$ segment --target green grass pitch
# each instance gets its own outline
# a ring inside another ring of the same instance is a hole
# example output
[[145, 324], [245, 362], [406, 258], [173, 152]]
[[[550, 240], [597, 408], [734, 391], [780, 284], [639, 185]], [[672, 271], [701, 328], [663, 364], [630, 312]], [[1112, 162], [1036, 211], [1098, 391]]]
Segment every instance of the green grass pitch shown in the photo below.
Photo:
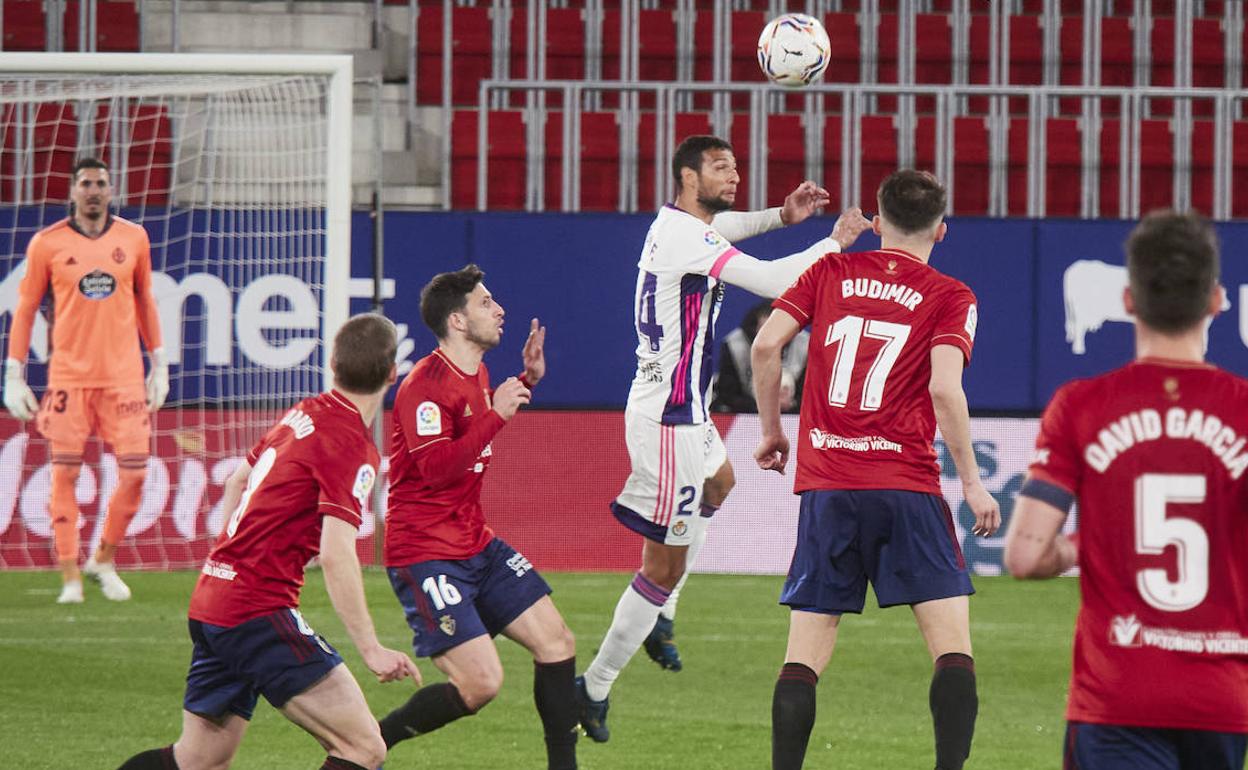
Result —
[[[29, 768], [114, 768], [134, 752], [171, 743], [179, 734], [181, 697], [190, 650], [184, 619], [194, 573], [127, 573], [135, 598], [121, 605], [108, 602], [89, 584], [86, 604], [66, 609], [53, 603], [59, 581], [53, 573], [0, 573], [0, 745], [5, 766]], [[686, 669], [678, 674], [661, 671], [640, 651], [612, 692], [610, 743], [579, 742], [583, 770], [750, 770], [770, 767], [770, 695], [784, 651], [788, 612], [776, 604], [781, 578], [695, 575], [683, 595], [676, 627]], [[1073, 579], [1021, 584], [1006, 578], [980, 578], [971, 605], [980, 698], [979, 719], [969, 768], [1049, 769], [1059, 764], [1077, 585]], [[805, 767], [856, 770], [930, 767], [933, 754], [927, 695], [931, 666], [909, 610], [871, 608], [862, 616], [848, 616], [842, 625], [838, 649], [818, 688], [818, 714]], [[532, 664], [517, 644], [499, 641], [506, 677], [500, 697], [480, 714], [394, 748], [386, 769], [429, 768], [460, 770], [545, 767], [539, 720], [532, 705]], [[619, 574], [550, 574], [556, 602], [578, 638], [578, 671], [590, 661], [628, 576]], [[315, 742], [262, 701], [233, 767], [277, 770], [317, 768], [324, 757]], [[379, 685], [367, 674], [330, 607], [319, 572], [311, 572], [303, 594], [305, 618], [343, 653], [377, 714], [383, 714], [410, 696], [411, 683]], [[407, 650], [410, 636], [382, 571], [368, 570], [365, 586], [383, 644]], [[418, 661], [428, 683], [441, 677], [428, 661]]]

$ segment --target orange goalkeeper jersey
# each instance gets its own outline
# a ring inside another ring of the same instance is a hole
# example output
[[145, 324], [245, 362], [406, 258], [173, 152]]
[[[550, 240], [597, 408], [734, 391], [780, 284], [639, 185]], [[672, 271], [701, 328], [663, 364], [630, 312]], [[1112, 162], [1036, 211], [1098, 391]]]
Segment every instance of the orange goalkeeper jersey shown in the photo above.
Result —
[[52, 295], [49, 384], [67, 387], [109, 387], [143, 382], [144, 370], [139, 344], [140, 334], [149, 350], [162, 346], [158, 312], [151, 290], [150, 241], [143, 226], [111, 216], [101, 235], [88, 238], [68, 217], [36, 233], [26, 250], [26, 272], [20, 284], [18, 304], [13, 320], [8, 357], [26, 361], [35, 314], [50, 285]]

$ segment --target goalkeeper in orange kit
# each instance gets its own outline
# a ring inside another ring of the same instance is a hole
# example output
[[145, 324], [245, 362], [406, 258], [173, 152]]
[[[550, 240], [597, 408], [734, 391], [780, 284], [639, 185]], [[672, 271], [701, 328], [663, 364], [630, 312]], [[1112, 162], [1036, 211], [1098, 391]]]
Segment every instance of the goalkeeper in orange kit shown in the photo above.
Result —
[[[84, 158], [73, 169], [70, 216], [38, 232], [29, 244], [5, 364], [3, 402], [7, 410], [23, 422], [34, 418], [39, 432], [50, 441], [52, 454], [50, 512], [55, 547], [64, 583], [57, 603], [82, 603], [82, 573], [99, 583], [106, 598], [126, 601], [131, 593], [114, 569], [114, 555], [141, 501], [150, 443], [150, 414], [161, 407], [169, 391], [168, 366], [162, 345], [157, 307], [152, 296], [150, 243], [144, 227], [110, 214], [111, 189], [107, 166], [93, 158]], [[79, 571], [79, 513], [75, 493], [86, 441], [93, 431], [112, 447], [120, 471], [116, 489], [109, 501], [102, 538], [94, 554]], [[51, 350], [47, 390], [39, 403], [25, 380], [24, 371], [36, 311], [47, 292], [51, 291]], [[146, 380], [139, 343], [141, 335], [152, 362]]]

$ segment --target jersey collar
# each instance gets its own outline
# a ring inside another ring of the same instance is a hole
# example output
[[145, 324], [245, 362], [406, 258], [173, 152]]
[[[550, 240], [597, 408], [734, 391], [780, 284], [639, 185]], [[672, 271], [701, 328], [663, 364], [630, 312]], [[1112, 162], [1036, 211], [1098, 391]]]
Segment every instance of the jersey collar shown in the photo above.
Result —
[[327, 394], [330, 400], [340, 406], [360, 416], [359, 411], [352, 402], [335, 389], [331, 389]]
[[1133, 363], [1137, 364], [1152, 365], [1177, 368], [1195, 369], [1212, 370], [1218, 368], [1214, 365], [1204, 361], [1199, 362], [1164, 358], [1162, 357], [1150, 356], [1136, 359]]
[[883, 248], [878, 251], [885, 253], [893, 254], [901, 256], [920, 264], [926, 265], [927, 263], [915, 255], [901, 249], [893, 248], [883, 249]]
[[85, 231], [81, 229], [72, 215], [68, 218], [69, 227], [82, 236], [92, 240], [96, 240], [103, 237], [111, 227], [114, 219], [110, 212], [106, 217], [105, 225], [98, 235], [94, 236], [88, 235]]

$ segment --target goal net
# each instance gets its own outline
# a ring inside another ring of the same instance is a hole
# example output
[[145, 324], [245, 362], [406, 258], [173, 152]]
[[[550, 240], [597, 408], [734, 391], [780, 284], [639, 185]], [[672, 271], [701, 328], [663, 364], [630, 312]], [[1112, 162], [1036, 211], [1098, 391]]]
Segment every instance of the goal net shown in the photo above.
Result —
[[[171, 374], [170, 400], [152, 420], [153, 443], [142, 501], [117, 560], [123, 568], [181, 568], [199, 566], [222, 526], [222, 484], [252, 445], [293, 402], [326, 387], [328, 341], [346, 316], [349, 250], [351, 75], [350, 57], [187, 55], [34, 55], [0, 56], [0, 331], [6, 351], [27, 244], [38, 230], [66, 216], [71, 169], [78, 157], [95, 156], [109, 165], [115, 214], [144, 225], [151, 241], [153, 282]], [[34, 428], [0, 411], [0, 568], [41, 568], [55, 565], [47, 507], [50, 475], [48, 442]], [[119, 476], [112, 449], [92, 439], [77, 487], [84, 557], [99, 543], [108, 500]], [[49, 296], [36, 319], [27, 376], [37, 395], [43, 394], [48, 356]]]

